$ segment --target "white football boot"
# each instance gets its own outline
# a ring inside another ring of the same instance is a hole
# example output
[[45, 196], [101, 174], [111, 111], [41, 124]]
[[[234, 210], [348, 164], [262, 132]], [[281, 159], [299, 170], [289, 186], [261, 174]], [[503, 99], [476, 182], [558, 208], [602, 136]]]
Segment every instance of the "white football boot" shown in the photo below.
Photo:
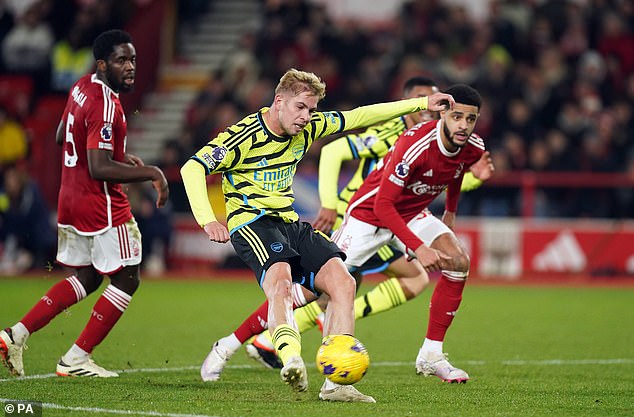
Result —
[[325, 401], [348, 402], [355, 402], [376, 403], [376, 400], [372, 397], [364, 394], [359, 391], [352, 385], [337, 385], [331, 389], [326, 389], [326, 382], [324, 382], [319, 394], [319, 399]]
[[223, 370], [233, 353], [228, 350], [217, 342], [215, 342], [210, 352], [205, 359], [201, 367], [200, 373], [203, 381], [215, 381], [219, 380]]
[[435, 375], [446, 382], [453, 383], [466, 383], [469, 379], [468, 374], [463, 370], [452, 366], [447, 359], [447, 354], [420, 350], [416, 360], [416, 370], [417, 374], [427, 376]]
[[0, 359], [4, 366], [8, 368], [10, 374], [14, 376], [24, 376], [24, 370], [22, 357], [25, 346], [16, 344], [13, 339], [11, 329], [9, 328], [0, 331]]
[[86, 360], [78, 364], [70, 365], [65, 364], [61, 358], [56, 367], [56, 375], [64, 377], [99, 377], [104, 378], [119, 377], [118, 373], [108, 370], [98, 365], [89, 357]]
[[288, 361], [285, 366], [281, 369], [280, 374], [282, 381], [291, 386], [295, 391], [302, 392], [307, 390], [308, 386], [307, 371], [303, 359], [299, 356], [293, 356]]

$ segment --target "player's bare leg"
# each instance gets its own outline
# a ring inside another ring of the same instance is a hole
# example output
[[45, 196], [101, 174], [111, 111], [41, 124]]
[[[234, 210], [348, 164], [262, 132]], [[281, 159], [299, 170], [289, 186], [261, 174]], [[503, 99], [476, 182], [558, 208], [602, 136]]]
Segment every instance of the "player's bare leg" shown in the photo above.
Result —
[[354, 298], [356, 290], [356, 284], [354, 278], [350, 275], [341, 259], [337, 257], [328, 260], [322, 267], [315, 277], [315, 286], [330, 297], [326, 311], [326, 318], [323, 332], [324, 336], [332, 334], [345, 334], [354, 335]]

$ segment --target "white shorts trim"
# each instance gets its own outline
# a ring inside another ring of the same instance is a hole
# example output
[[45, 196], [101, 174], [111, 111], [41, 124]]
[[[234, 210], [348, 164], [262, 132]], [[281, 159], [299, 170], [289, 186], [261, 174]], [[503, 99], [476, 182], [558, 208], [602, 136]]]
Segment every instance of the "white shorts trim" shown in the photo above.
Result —
[[92, 264], [96, 270], [103, 274], [110, 274], [116, 272], [126, 266], [140, 265], [142, 258], [141, 234], [134, 218], [123, 224], [109, 229], [101, 234], [90, 236], [80, 234], [73, 228], [58, 228], [58, 245], [57, 260], [60, 264], [71, 267], [84, 267]]
[[[358, 267], [362, 265], [384, 245], [391, 244], [401, 251], [414, 255], [413, 250], [408, 250], [402, 242], [394, 235], [390, 229], [377, 227], [346, 214], [343, 223], [333, 236], [333, 240], [347, 256], [345, 263], [347, 267]], [[452, 230], [428, 211], [425, 210], [408, 222], [409, 229], [420, 238], [426, 246], [430, 246], [438, 236], [447, 233], [453, 234]]]

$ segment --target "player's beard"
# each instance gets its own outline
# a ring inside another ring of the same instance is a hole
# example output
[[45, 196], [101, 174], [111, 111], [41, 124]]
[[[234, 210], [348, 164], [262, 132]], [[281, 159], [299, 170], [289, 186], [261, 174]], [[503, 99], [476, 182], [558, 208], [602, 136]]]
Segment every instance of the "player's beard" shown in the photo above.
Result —
[[109, 85], [113, 90], [119, 93], [120, 92], [126, 93], [134, 90], [134, 84], [126, 84], [121, 76], [121, 79], [117, 79], [113, 73], [109, 70], [107, 70], [105, 75]]
[[[458, 148], [462, 148], [467, 143], [459, 143], [454, 140], [454, 138], [446, 124], [447, 123], [443, 123], [443, 133], [450, 143]], [[468, 139], [469, 135], [467, 135]]]

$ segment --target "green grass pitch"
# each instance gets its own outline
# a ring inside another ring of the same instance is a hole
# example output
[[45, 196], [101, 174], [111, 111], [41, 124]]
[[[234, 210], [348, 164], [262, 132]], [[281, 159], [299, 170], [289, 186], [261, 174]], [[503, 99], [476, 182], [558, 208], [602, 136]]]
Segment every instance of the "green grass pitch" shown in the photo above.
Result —
[[[320, 337], [314, 329], [303, 335], [303, 355], [309, 369], [309, 392], [297, 395], [280, 382], [278, 372], [264, 369], [246, 357], [242, 349], [233, 357], [219, 382], [202, 383], [198, 369], [214, 340], [231, 332], [264, 298], [254, 280], [148, 280], [143, 283], [127, 311], [108, 338], [94, 352], [95, 361], [107, 368], [124, 371], [117, 379], [54, 378], [55, 362], [72, 344], [86, 322], [97, 293], [60, 315], [47, 327], [31, 336], [25, 356], [26, 373], [36, 378], [10, 379], [5, 369], [0, 369], [0, 398], [42, 401], [44, 405], [43, 416], [252, 416], [256, 417], [327, 416], [634, 416], [634, 288], [577, 288], [473, 285], [466, 288], [463, 303], [444, 345], [452, 363], [468, 371], [472, 379], [465, 385], [446, 384], [434, 377], [425, 378], [415, 375], [414, 360], [425, 333], [430, 289], [418, 298], [394, 310], [357, 322], [357, 336], [368, 348], [371, 358], [370, 369], [357, 388], [377, 398], [377, 404], [322, 403], [316, 398], [322, 381], [313, 363]], [[0, 326], [12, 325], [54, 283], [55, 279], [0, 279]], [[365, 292], [372, 284], [365, 284], [360, 291]]]

